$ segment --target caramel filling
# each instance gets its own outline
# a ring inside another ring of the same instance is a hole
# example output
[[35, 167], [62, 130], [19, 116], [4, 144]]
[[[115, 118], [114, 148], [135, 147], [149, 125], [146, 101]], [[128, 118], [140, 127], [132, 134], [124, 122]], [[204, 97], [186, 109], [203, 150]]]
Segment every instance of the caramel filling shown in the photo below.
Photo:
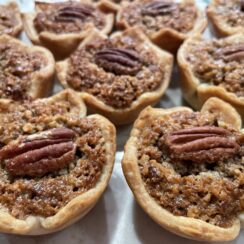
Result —
[[106, 104], [116, 108], [127, 108], [141, 95], [146, 92], [154, 91], [159, 87], [164, 79], [165, 73], [165, 68], [167, 64], [162, 63], [153, 51], [144, 47], [144, 43], [129, 35], [123, 35], [123, 36], [105, 40], [99, 37], [94, 38], [91, 42], [81, 49], [72, 54], [69, 60], [69, 66], [67, 78], [67, 83], [75, 90], [87, 92], [102, 100]]
[[159, 31], [164, 28], [170, 28], [182, 33], [186, 33], [192, 30], [197, 16], [197, 11], [194, 3], [186, 3], [182, 2], [178, 3], [173, 1], [161, 0], [148, 1], [148, 0], [141, 1], [130, 4], [131, 5], [123, 10], [122, 14], [121, 19], [125, 20], [130, 26], [140, 26], [149, 35]]
[[165, 115], [152, 120], [141, 130], [138, 144], [138, 162], [142, 178], [149, 194], [165, 209], [177, 216], [184, 216], [202, 220], [214, 225], [226, 228], [232, 226], [234, 220], [239, 212], [244, 210], [244, 167], [243, 163], [244, 149], [243, 138], [240, 142], [240, 134], [230, 127], [223, 128], [218, 125], [215, 115], [206, 113], [180, 112], [176, 112], [169, 115]]
[[244, 95], [244, 42], [236, 43], [231, 43], [224, 39], [220, 40], [214, 40], [210, 41], [208, 40], [194, 41], [190, 42], [186, 48], [185, 54], [187, 59], [191, 66], [196, 77], [200, 79], [201, 82], [223, 87], [229, 92], [235, 93], [239, 97], [243, 97]]
[[[29, 215], [46, 217], [55, 215], [58, 211], [74, 198], [94, 187], [99, 179], [106, 161], [104, 144], [105, 142], [100, 128], [95, 119], [90, 119], [86, 118], [82, 119], [70, 114], [72, 104], [67, 101], [62, 101], [49, 104], [47, 107], [45, 103], [38, 101], [31, 104], [24, 103], [6, 114], [2, 114], [0, 124], [1, 133], [0, 140], [2, 148], [0, 152], [1, 161], [0, 174], [0, 204], [9, 211], [12, 216], [20, 219], [24, 219]], [[22, 142], [16, 144], [16, 140]]]
[[2, 98], [9, 98], [15, 100], [21, 100], [29, 98], [27, 94], [30, 88], [32, 75], [46, 65], [46, 62], [44, 58], [41, 54], [36, 52], [34, 53], [30, 53], [24, 48], [19, 46], [14, 43], [9, 43], [7, 44], [0, 44], [0, 96]]
[[64, 2], [62, 3], [55, 3], [51, 4], [43, 3], [38, 3], [37, 5], [39, 9], [35, 19], [34, 20], [34, 24], [38, 32], [47, 31], [58, 34], [67, 33], [75, 33], [88, 30], [93, 26], [100, 30], [105, 27], [105, 20], [106, 16], [99, 10], [89, 4], [85, 4], [76, 2], [70, 2], [66, 3]]
[[14, 27], [17, 25], [18, 25], [18, 20], [17, 20], [15, 15], [17, 14], [17, 10], [15, 9], [11, 9], [13, 8], [9, 6], [5, 6], [4, 5], [0, 6], [0, 34], [7, 34], [11, 35]]
[[244, 4], [243, 0], [217, 0], [216, 2], [214, 15], [215, 14], [221, 19], [219, 20], [224, 22], [231, 27], [243, 27], [244, 25]]

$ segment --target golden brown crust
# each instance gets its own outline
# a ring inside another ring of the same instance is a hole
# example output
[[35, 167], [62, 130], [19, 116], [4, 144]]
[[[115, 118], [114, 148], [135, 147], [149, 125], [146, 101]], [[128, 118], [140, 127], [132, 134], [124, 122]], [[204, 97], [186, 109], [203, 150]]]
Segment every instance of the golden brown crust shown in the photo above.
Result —
[[215, 10], [216, 6], [218, 6], [218, 4], [216, 0], [212, 0], [207, 9], [207, 14], [208, 18], [211, 22], [213, 28], [217, 35], [221, 37], [233, 35], [233, 34], [244, 33], [244, 27], [238, 26], [240, 27], [232, 27], [225, 23], [220, 17], [216, 15]]
[[[148, 119], [152, 120], [155, 118], [178, 111], [192, 111], [191, 109], [184, 107], [178, 107], [170, 109], [155, 109], [148, 107], [142, 111], [140, 115], [134, 124], [130, 137], [125, 146], [125, 152], [122, 163], [123, 171], [127, 181], [137, 201], [140, 205], [151, 218], [161, 226], [170, 231], [181, 236], [196, 240], [207, 241], [226, 241], [235, 239], [239, 233], [240, 227], [240, 222], [238, 218], [230, 228], [222, 228], [208, 223], [201, 220], [187, 217], [177, 216], [174, 215], [160, 206], [149, 194], [146, 189], [143, 181], [141, 177], [137, 161], [137, 145], [141, 130], [145, 127]], [[218, 107], [221, 108], [224, 113], [228, 114], [230, 112], [226, 110], [226, 103], [222, 103], [222, 101], [211, 98], [204, 109], [208, 108], [209, 109]], [[239, 119], [238, 114], [231, 111], [233, 118]]]
[[[156, 90], [152, 92], [147, 92], [141, 95], [137, 100], [133, 102], [129, 108], [121, 109], [116, 109], [108, 105], [107, 105], [96, 97], [86, 92], [82, 92], [81, 94], [85, 102], [88, 107], [89, 112], [102, 114], [106, 117], [116, 125], [127, 124], [135, 120], [142, 109], [149, 105], [153, 105], [157, 103], [168, 87], [172, 71], [173, 63], [173, 56], [170, 54], [160, 49], [156, 46], [151, 43], [141, 31], [137, 28], [133, 28], [129, 30], [129, 31], [146, 42], [150, 47], [157, 51], [157, 52], [162, 59], [165, 65], [165, 76], [162, 82], [160, 87]], [[66, 78], [68, 66], [68, 59], [60, 62], [56, 63], [56, 69], [60, 83], [66, 88], [70, 86], [67, 83]], [[79, 48], [81, 48], [92, 39], [93, 39], [94, 35], [98, 35], [104, 38], [107, 36], [97, 33], [99, 32], [94, 32], [82, 42]], [[113, 34], [116, 35], [120, 35], [119, 31], [118, 33]]]
[[121, 4], [117, 4], [109, 0], [100, 0], [97, 4], [97, 5], [102, 11], [107, 12], [111, 12], [115, 13], [118, 12], [121, 6]]
[[[116, 135], [115, 127], [106, 119], [99, 115], [92, 115], [88, 117], [93, 118], [102, 130], [105, 141], [106, 153], [106, 162], [101, 176], [95, 187], [89, 190], [83, 194], [77, 197], [72, 200], [56, 214], [54, 216], [45, 218], [36, 216], [29, 216], [24, 220], [20, 220], [13, 217], [4, 209], [0, 209], [0, 231], [2, 232], [29, 235], [36, 235], [45, 234], [60, 230], [81, 218], [90, 211], [104, 191], [108, 184], [112, 172], [116, 147], [116, 143], [115, 139]], [[71, 90], [67, 89], [52, 97], [40, 100], [42, 101], [51, 102], [59, 100], [68, 100], [75, 106], [79, 108], [81, 118], [85, 116], [86, 112], [86, 108], [79, 94]], [[0, 108], [6, 107], [0, 101]]]
[[16, 19], [18, 23], [19, 24], [17, 24], [13, 27], [11, 32], [8, 34], [14, 37], [20, 36], [19, 35], [23, 29], [22, 21], [20, 12], [17, 4], [15, 0], [12, 0], [3, 6], [7, 6], [13, 10], [17, 11], [16, 12], [15, 16], [14, 16]]
[[[205, 29], [207, 25], [207, 21], [206, 17], [204, 13], [198, 9], [197, 12], [197, 18], [195, 22], [194, 28], [189, 32], [185, 34], [179, 32], [173, 29], [169, 28], [163, 28], [159, 31], [155, 33], [154, 33], [150, 36], [149, 37], [153, 43], [154, 43], [163, 49], [168, 51], [172, 53], [176, 53], [183, 41], [193, 35], [202, 33]], [[116, 24], [118, 28], [123, 29], [127, 29], [131, 27], [125, 20], [121, 18], [124, 7], [125, 9], [129, 3], [125, 3], [121, 6], [123, 6], [119, 11], [117, 16], [117, 20]], [[185, 0], [185, 2], [194, 2], [191, 0]]]
[[[24, 28], [30, 40], [35, 44], [44, 46], [50, 50], [54, 55], [55, 59], [59, 60], [64, 58], [74, 51], [82, 40], [88, 36], [90, 32], [96, 28], [94, 28], [84, 31], [77, 33], [57, 34], [45, 31], [38, 33], [34, 26], [33, 22], [36, 16], [36, 13], [23, 13], [22, 17]], [[114, 19], [113, 14], [106, 14], [106, 23], [105, 27], [100, 31], [105, 34], [110, 33], [113, 27]], [[82, 2], [88, 2], [90, 1], [79, 0]]]
[[53, 81], [55, 70], [55, 61], [52, 54], [46, 49], [42, 47], [36, 46], [28, 46], [21, 41], [7, 35], [4, 35], [0, 36], [0, 44], [4, 44], [9, 43], [15, 44], [17, 46], [23, 47], [23, 49], [25, 49], [30, 53], [37, 53], [35, 52], [41, 53], [44, 59], [45, 59], [46, 65], [44, 66], [39, 70], [32, 73], [30, 78], [31, 80], [31, 84], [27, 92], [27, 95], [34, 99], [44, 97], [50, 94], [52, 90], [53, 86]]
[[[201, 84], [199, 79], [195, 76], [189, 64], [186, 59], [185, 55], [185, 51], [188, 44], [193, 40], [200, 40], [202, 39], [201, 35], [196, 35], [186, 40], [179, 50], [178, 52], [177, 59], [181, 75], [181, 84], [184, 98], [192, 107], [196, 109], [200, 109], [206, 100], [207, 101], [210, 97], [217, 97], [231, 104], [238, 112], [244, 119], [244, 97], [238, 97], [233, 93], [227, 91], [223, 87], [211, 85], [204, 83]], [[236, 35], [226, 38], [229, 40], [244, 40], [244, 35], [238, 34], [240, 35]]]

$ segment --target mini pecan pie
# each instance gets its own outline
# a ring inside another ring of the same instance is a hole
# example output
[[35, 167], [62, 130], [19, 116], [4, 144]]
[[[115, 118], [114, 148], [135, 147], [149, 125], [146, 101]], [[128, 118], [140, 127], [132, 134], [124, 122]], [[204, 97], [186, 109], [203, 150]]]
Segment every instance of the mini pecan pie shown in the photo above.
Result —
[[64, 87], [69, 87], [77, 91], [82, 92], [83, 97], [88, 106], [92, 111], [96, 111], [104, 115], [117, 124], [124, 124], [129, 123], [135, 119], [140, 111], [146, 106], [150, 104], [155, 104], [163, 94], [168, 86], [171, 75], [173, 59], [172, 55], [166, 52], [161, 50], [150, 42], [140, 30], [133, 28], [123, 32], [118, 32], [109, 37], [97, 32], [92, 33], [67, 60], [56, 63], [57, 74], [60, 81]]
[[72, 90], [66, 90], [49, 98], [36, 100], [30, 103], [26, 102], [17, 106], [9, 102], [8, 104], [0, 102], [0, 126], [1, 130], [0, 141], [1, 146], [0, 153], [0, 207], [0, 231], [4, 232], [31, 235], [45, 234], [62, 229], [85, 215], [95, 204], [107, 186], [113, 168], [115, 149], [115, 128], [108, 120], [99, 115], [85, 116], [86, 108], [80, 96]]
[[212, 23], [214, 28], [219, 35], [222, 36], [227, 36], [239, 33], [243, 33], [244, 31], [244, 0], [212, 0], [209, 6], [208, 7], [207, 12], [208, 16]]
[[161, 226], [179, 235], [192, 239], [210, 241], [225, 241], [234, 239], [238, 235], [240, 228], [239, 214], [244, 210], [244, 166], [243, 162], [244, 152], [244, 133], [241, 129], [241, 118], [234, 108], [230, 105], [217, 98], [210, 98], [205, 104], [200, 112], [193, 112], [190, 108], [180, 107], [169, 109], [154, 109], [149, 107], [142, 111], [131, 132], [131, 136], [126, 145], [122, 166], [128, 183], [141, 207]]
[[230, 103], [238, 110], [242, 117], [244, 116], [244, 35], [234, 35], [234, 36], [222, 39], [205, 40], [200, 36], [195, 36], [189, 39], [183, 44], [178, 53], [178, 61], [182, 75], [182, 88], [185, 99], [195, 108], [199, 109], [206, 100], [210, 97], [218, 97]]
[[22, 30], [22, 23], [20, 13], [18, 7], [18, 6], [15, 1], [12, 1], [7, 4], [4, 5], [0, 5], [0, 35], [5, 34], [7, 34], [15, 37], [19, 35]]
[[53, 82], [53, 77], [55, 70], [55, 64], [53, 56], [47, 49], [41, 47], [33, 46], [28, 46], [22, 42], [14, 38], [7, 35], [1, 35], [0, 40], [0, 99], [12, 99], [16, 101], [21, 101], [25, 99], [33, 99], [44, 96], [48, 94], [52, 88]]
[[83, 0], [77, 1], [67, 1], [51, 3], [43, 3], [40, 1], [36, 2], [36, 12], [24, 14], [23, 17], [24, 26], [27, 34], [33, 43], [43, 45], [45, 46], [53, 52], [56, 58], [61, 59], [69, 55], [77, 46], [92, 30], [96, 29], [106, 34], [110, 32], [113, 26], [113, 14], [106, 14], [99, 10], [95, 5]]
[[143, 0], [130, 3], [124, 4], [118, 14], [117, 25], [120, 28], [128, 28], [134, 26], [140, 27], [154, 43], [162, 48], [172, 52], [176, 52], [181, 43], [187, 38], [193, 34], [200, 33], [205, 29], [207, 22], [204, 14], [197, 9], [194, 0], [168, 1], [170, 0]]

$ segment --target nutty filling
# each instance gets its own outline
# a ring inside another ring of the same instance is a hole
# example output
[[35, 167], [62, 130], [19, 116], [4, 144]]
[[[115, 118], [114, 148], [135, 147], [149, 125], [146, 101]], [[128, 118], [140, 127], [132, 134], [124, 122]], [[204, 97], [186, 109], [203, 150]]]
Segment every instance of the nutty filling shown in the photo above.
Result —
[[148, 193], [165, 209], [177, 216], [185, 216], [200, 219], [214, 225], [226, 228], [232, 226], [234, 220], [239, 211], [244, 211], [244, 164], [243, 160], [244, 152], [244, 141], [242, 136], [230, 127], [226, 126], [225, 128], [219, 126], [215, 115], [207, 113], [179, 112], [154, 119], [141, 131], [138, 146], [138, 159], [141, 175]]
[[30, 53], [21, 46], [21, 47], [12, 42], [7, 44], [0, 44], [0, 98], [8, 98], [16, 100], [20, 100], [27, 99], [28, 97], [27, 93], [30, 87], [31, 81], [31, 75], [35, 72], [41, 69], [45, 64], [44, 56], [43, 58], [40, 53]]
[[69, 60], [69, 66], [67, 78], [68, 84], [75, 90], [87, 92], [102, 100], [106, 104], [116, 108], [125, 108], [130, 106], [132, 102], [136, 100], [143, 93], [156, 90], [159, 87], [163, 80], [165, 71], [162, 62], [160, 62], [154, 52], [145, 48], [143, 43], [135, 38], [128, 35], [104, 40], [99, 37], [94, 38], [91, 42], [81, 49], [72, 54]]
[[47, 105], [39, 101], [29, 104], [26, 103], [15, 108], [1, 117], [0, 127], [1, 131], [0, 140], [2, 147], [0, 151], [1, 162], [0, 173], [0, 203], [2, 207], [7, 209], [13, 217], [24, 219], [29, 215], [40, 216], [46, 217], [55, 215], [58, 211], [74, 198], [95, 186], [102, 172], [103, 167], [106, 161], [103, 135], [101, 130], [95, 119], [91, 119], [87, 118], [81, 119], [75, 116], [70, 116], [70, 112], [72, 104], [67, 101], [60, 101]]
[[243, 27], [244, 25], [244, 4], [243, 0], [218, 0], [217, 2], [216, 0], [215, 14], [222, 19], [220, 20], [223, 21], [232, 27]]
[[36, 18], [34, 20], [34, 24], [38, 32], [47, 31], [58, 34], [67, 33], [74, 33], [84, 31], [88, 29], [92, 26], [94, 26], [100, 30], [105, 27], [105, 15], [100, 11], [91, 5], [82, 3], [74, 2], [70, 2], [66, 3], [65, 2], [61, 3], [57, 3], [49, 4], [46, 3], [38, 4], [41, 10], [37, 14]]
[[126, 20], [130, 26], [139, 26], [144, 29], [147, 34], [151, 34], [160, 30], [163, 28], [171, 28], [182, 33], [186, 33], [192, 30], [197, 16], [197, 11], [194, 2], [190, 2], [186, 3], [182, 2], [178, 3], [173, 1], [163, 0], [156, 0], [154, 1], [144, 0], [134, 3], [130, 4], [129, 8], [125, 8], [122, 14], [121, 18]]
[[186, 57], [188, 61], [191, 65], [194, 73], [199, 78], [201, 82], [210, 83], [210, 84], [223, 87], [229, 92], [235, 93], [239, 97], [244, 97], [244, 43], [229, 43], [227, 40], [223, 39], [221, 40], [211, 40], [193, 41], [189, 43], [187, 48]]
[[2, 5], [1, 7], [0, 5], [0, 34], [11, 34], [13, 30], [13, 29], [18, 23], [18, 22], [15, 16], [17, 14], [17, 10], [13, 9], [12, 8], [12, 7]]

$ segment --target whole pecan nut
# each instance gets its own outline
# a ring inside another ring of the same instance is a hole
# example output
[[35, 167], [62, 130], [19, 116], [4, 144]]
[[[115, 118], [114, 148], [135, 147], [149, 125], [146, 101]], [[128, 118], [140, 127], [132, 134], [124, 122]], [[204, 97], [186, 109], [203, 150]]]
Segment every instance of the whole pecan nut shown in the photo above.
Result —
[[223, 60], [228, 62], [233, 61], [237, 61], [243, 59], [244, 59], [244, 44], [236, 44], [234, 45], [228, 46], [223, 48], [219, 48], [215, 53], [215, 57], [219, 59], [223, 59]]
[[149, 15], [153, 16], [164, 15], [169, 14], [176, 10], [177, 10], [177, 4], [173, 2], [165, 1], [154, 1], [147, 4], [146, 3], [142, 9], [142, 14], [145, 15]]
[[192, 161], [198, 163], [212, 163], [227, 159], [233, 157], [239, 150], [240, 146], [237, 142], [236, 137], [232, 135], [232, 133], [226, 129], [213, 126], [204, 126], [202, 127], [195, 127], [181, 130], [171, 133], [166, 136], [165, 141], [169, 151], [169, 157], [176, 160], [185, 161]]
[[90, 16], [93, 16], [94, 9], [93, 7], [89, 5], [84, 4], [80, 6], [70, 6], [64, 7], [59, 9], [55, 18], [56, 21], [65, 22], [74, 22], [76, 19], [83, 20]]
[[73, 142], [73, 139], [75, 135], [74, 131], [66, 128], [58, 128], [45, 131], [37, 134], [31, 135], [14, 143], [7, 145], [0, 150], [0, 159], [4, 164], [6, 169], [11, 175], [16, 176], [32, 176], [34, 177], [43, 175], [63, 168], [66, 166], [74, 159], [76, 146]]
[[123, 48], [106, 48], [102, 50], [95, 53], [95, 60], [96, 64], [100, 66], [105, 70], [109, 72], [112, 72], [118, 75], [133, 75], [137, 73], [141, 68], [142, 64], [141, 59], [139, 55], [135, 50]]

